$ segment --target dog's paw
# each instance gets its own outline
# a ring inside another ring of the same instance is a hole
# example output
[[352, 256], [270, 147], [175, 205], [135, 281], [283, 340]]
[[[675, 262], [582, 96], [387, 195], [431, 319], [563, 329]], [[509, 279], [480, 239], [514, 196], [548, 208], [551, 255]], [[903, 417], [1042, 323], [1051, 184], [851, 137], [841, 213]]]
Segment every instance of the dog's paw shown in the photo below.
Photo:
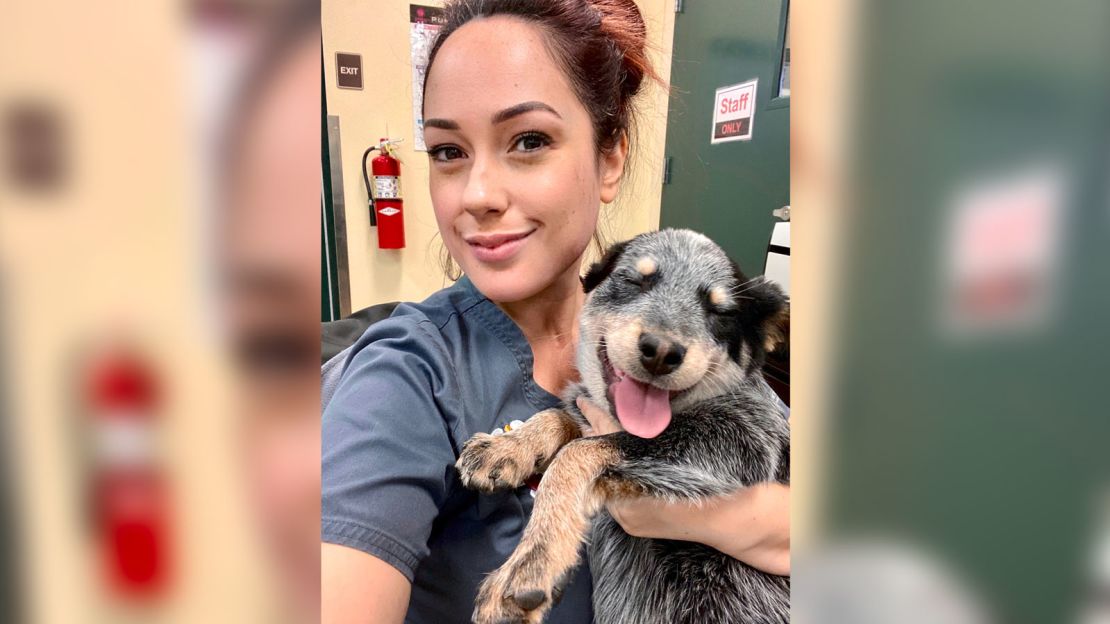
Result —
[[538, 458], [525, 441], [512, 432], [499, 436], [480, 433], [471, 438], [464, 446], [456, 465], [463, 485], [468, 488], [486, 492], [514, 489], [521, 486], [534, 473], [542, 458]]
[[552, 582], [545, 573], [544, 556], [542, 546], [514, 554], [506, 564], [485, 578], [479, 589], [473, 619], [476, 624], [539, 624], [555, 602], [559, 601], [562, 585]]

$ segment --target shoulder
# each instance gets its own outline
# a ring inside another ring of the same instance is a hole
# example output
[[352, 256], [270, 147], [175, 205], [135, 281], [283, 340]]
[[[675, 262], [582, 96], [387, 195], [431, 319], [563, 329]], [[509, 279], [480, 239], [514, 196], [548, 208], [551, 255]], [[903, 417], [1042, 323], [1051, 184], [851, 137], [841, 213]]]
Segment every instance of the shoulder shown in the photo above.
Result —
[[397, 305], [390, 317], [372, 324], [352, 346], [348, 354], [345, 368], [349, 368], [363, 351], [398, 350], [413, 356], [427, 356], [431, 360], [447, 359], [449, 337], [457, 331], [457, 324], [468, 322], [472, 315], [468, 313], [484, 300], [471, 289], [456, 285], [436, 292], [422, 302], [405, 302]]
[[454, 285], [437, 291], [420, 303], [410, 302], [399, 304], [391, 317], [408, 317], [430, 323], [440, 330], [455, 320], [471, 316], [471, 311], [488, 301], [465, 278]]
[[[442, 290], [424, 302], [399, 304], [390, 317], [375, 322], [346, 350], [322, 368], [321, 399], [325, 429], [334, 429], [339, 422], [349, 421], [363, 428], [375, 422], [398, 424], [395, 420], [400, 417], [414, 427], [418, 423], [404, 415], [414, 411], [424, 414], [439, 413], [445, 421], [457, 420], [463, 410], [457, 399], [461, 395], [455, 361], [448, 341], [441, 330], [444, 320], [451, 317], [449, 302], [442, 301]], [[438, 419], [424, 419], [428, 425]]]

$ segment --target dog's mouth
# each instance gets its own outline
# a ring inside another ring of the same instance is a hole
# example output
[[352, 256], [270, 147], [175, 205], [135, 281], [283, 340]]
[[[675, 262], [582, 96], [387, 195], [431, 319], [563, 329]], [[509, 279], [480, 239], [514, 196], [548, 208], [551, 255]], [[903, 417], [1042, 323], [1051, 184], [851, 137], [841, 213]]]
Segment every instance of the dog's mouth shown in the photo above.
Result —
[[641, 438], [653, 438], [661, 434], [671, 422], [672, 414], [670, 402], [673, 397], [681, 394], [687, 390], [677, 392], [658, 387], [650, 383], [641, 381], [614, 366], [608, 356], [604, 338], [599, 342], [598, 356], [602, 365], [604, 381], [606, 385], [610, 403], [614, 408], [616, 417], [626, 431]]

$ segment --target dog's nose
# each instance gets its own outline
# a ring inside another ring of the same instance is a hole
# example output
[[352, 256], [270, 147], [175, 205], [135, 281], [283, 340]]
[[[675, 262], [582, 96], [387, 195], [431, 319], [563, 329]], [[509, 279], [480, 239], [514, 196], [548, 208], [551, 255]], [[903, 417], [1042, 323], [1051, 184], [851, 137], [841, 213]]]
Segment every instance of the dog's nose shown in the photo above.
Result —
[[645, 333], [640, 336], [638, 344], [641, 356], [640, 360], [645, 369], [654, 375], [664, 375], [673, 371], [682, 364], [686, 350], [683, 346], [649, 333]]

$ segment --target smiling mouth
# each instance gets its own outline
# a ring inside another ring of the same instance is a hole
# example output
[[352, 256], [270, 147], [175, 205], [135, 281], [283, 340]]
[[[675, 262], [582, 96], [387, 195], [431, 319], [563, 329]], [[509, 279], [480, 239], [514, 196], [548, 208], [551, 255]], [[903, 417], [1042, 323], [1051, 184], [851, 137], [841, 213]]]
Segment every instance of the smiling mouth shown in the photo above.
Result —
[[638, 437], [654, 437], [664, 432], [670, 424], [672, 413], [670, 409], [670, 399], [673, 393], [652, 383], [640, 381], [624, 371], [617, 369], [609, 359], [604, 339], [598, 345], [598, 357], [602, 362], [604, 378], [606, 382], [606, 394], [617, 420], [625, 431]]
[[500, 264], [508, 261], [516, 256], [520, 252], [526, 241], [536, 230], [532, 229], [525, 232], [497, 234], [480, 234], [464, 237], [474, 257], [482, 262]]
[[471, 236], [465, 238], [466, 242], [473, 247], [479, 247], [487, 249], [495, 249], [509, 243], [521, 240], [531, 235], [535, 229], [516, 233], [488, 234], [479, 234]]
[[[602, 365], [603, 380], [607, 388], [611, 388], [612, 384], [616, 381], [618, 376], [615, 368], [612, 364], [607, 353], [605, 338], [602, 338], [597, 349], [598, 358]], [[608, 398], [612, 401], [612, 395]]]
[[606, 385], [606, 393], [616, 418], [627, 432], [640, 438], [653, 438], [661, 434], [669, 425], [672, 419], [671, 400], [687, 390], [673, 391], [642, 381], [615, 367], [609, 358], [603, 337], [598, 345], [598, 356], [602, 366], [603, 379]]
[[603, 380], [606, 386], [609, 390], [609, 398], [612, 402], [612, 386], [617, 382], [627, 377], [643, 384], [652, 386], [669, 392], [672, 399], [682, 395], [689, 391], [690, 387], [680, 390], [670, 390], [656, 386], [650, 382], [642, 381], [626, 372], [616, 368], [608, 357], [606, 341], [603, 336], [599, 341], [597, 352], [598, 358], [602, 365], [602, 370]]

